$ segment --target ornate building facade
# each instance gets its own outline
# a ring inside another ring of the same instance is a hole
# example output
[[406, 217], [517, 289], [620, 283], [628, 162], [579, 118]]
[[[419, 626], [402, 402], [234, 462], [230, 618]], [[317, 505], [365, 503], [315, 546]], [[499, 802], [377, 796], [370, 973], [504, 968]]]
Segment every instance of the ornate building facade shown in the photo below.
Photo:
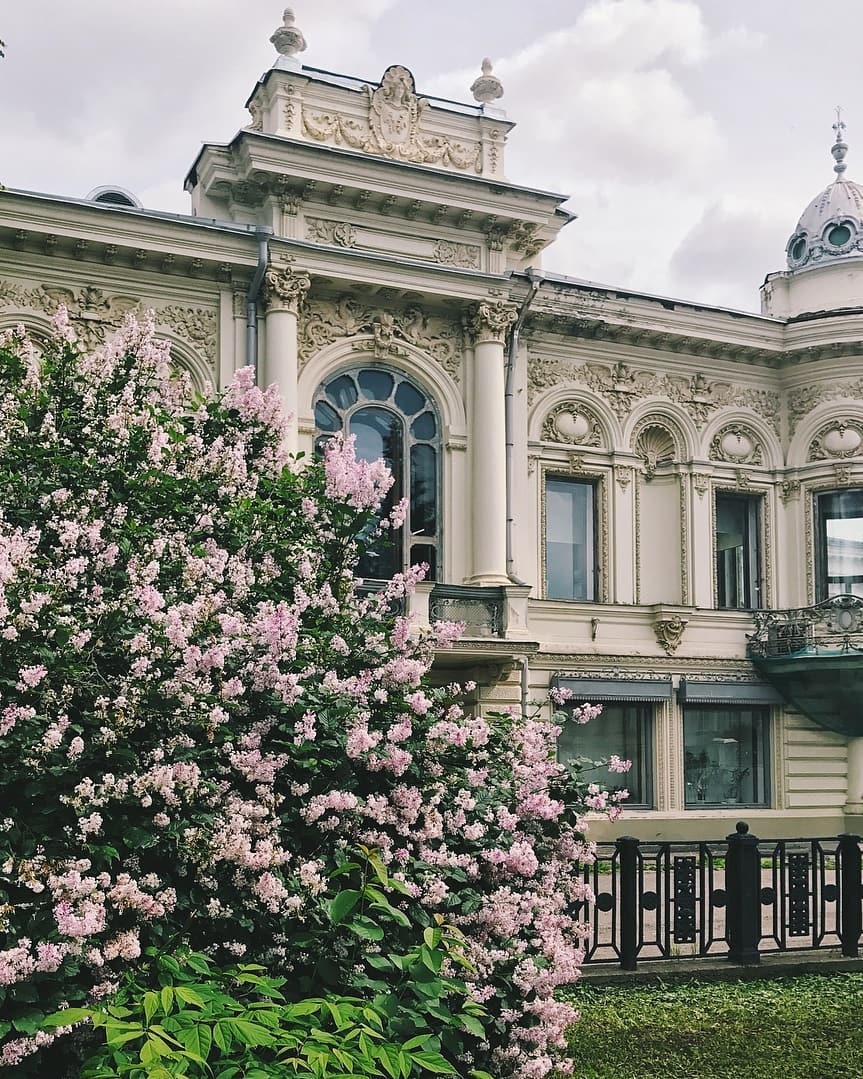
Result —
[[539, 269], [568, 215], [562, 195], [513, 185], [505, 177], [505, 146], [513, 125], [497, 104], [503, 89], [486, 61], [468, 106], [421, 97], [407, 68], [392, 65], [374, 85], [301, 65], [304, 39], [289, 13], [272, 38], [278, 57], [248, 98], [250, 124], [225, 144], [204, 144], [186, 178], [192, 212], [185, 216], [146, 211], [126, 192], [106, 187], [81, 200], [10, 190], [0, 191], [0, 329], [24, 321], [38, 337], [62, 301], [85, 344], [100, 342], [131, 309], [151, 309], [176, 358], [198, 384], [228, 382], [237, 368], [254, 363], [261, 381], [277, 383], [293, 415], [292, 448], [308, 452], [335, 431], [356, 435], [359, 453], [387, 458], [410, 505], [409, 521], [389, 546], [364, 555], [364, 573], [375, 580], [418, 560], [430, 564], [430, 579], [411, 600], [416, 617], [465, 620], [465, 639], [437, 660], [440, 678], [475, 679], [481, 709], [543, 698], [555, 684], [605, 708], [598, 721], [563, 735], [561, 753], [629, 756], [632, 799], [622, 827], [642, 838], [720, 837], [744, 814], [759, 835], [824, 835], [863, 827], [863, 723], [859, 707], [860, 596], [863, 592], [863, 188], [846, 179], [841, 122], [836, 126], [835, 181], [807, 207], [788, 243], [786, 268], [764, 282], [760, 316], [598, 286]]

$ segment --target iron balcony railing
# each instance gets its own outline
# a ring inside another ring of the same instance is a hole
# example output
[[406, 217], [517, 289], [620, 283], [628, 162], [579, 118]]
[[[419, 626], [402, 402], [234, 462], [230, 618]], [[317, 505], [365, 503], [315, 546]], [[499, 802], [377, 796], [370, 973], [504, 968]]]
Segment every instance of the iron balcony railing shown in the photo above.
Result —
[[857, 596], [844, 594], [835, 596], [809, 607], [784, 610], [766, 610], [754, 612], [755, 631], [749, 638], [749, 652], [753, 657], [769, 659], [801, 654], [812, 655], [836, 655], [863, 652], [863, 599]]
[[587, 924], [586, 955], [588, 963], [617, 963], [625, 970], [636, 970], [638, 961], [704, 957], [725, 958], [747, 964], [758, 963], [762, 953], [840, 947], [843, 955], [857, 957], [863, 920], [863, 891], [860, 836], [842, 835], [831, 838], [758, 840], [743, 821], [725, 841], [643, 843], [626, 836], [611, 844], [598, 844], [596, 863], [584, 866], [584, 882], [593, 890], [595, 901], [576, 904], [572, 914]]

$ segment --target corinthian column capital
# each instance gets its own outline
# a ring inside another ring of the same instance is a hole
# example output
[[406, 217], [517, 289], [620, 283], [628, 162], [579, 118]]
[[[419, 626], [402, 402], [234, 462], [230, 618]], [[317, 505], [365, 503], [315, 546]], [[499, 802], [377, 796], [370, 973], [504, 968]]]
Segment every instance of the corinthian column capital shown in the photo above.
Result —
[[304, 301], [310, 287], [310, 280], [308, 272], [296, 270], [291, 267], [271, 267], [265, 271], [264, 288], [264, 301], [269, 311], [287, 311], [296, 315]]
[[476, 303], [468, 310], [467, 327], [476, 343], [488, 342], [503, 343], [509, 329], [517, 319], [518, 310], [516, 305], [505, 300], [491, 299]]

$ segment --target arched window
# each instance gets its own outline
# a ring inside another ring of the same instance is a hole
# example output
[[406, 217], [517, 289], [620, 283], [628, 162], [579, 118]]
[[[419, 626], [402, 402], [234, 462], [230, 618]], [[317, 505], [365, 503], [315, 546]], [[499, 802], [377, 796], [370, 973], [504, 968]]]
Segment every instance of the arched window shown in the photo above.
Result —
[[410, 501], [408, 515], [403, 528], [383, 535], [375, 542], [374, 550], [364, 550], [358, 572], [365, 577], [385, 579], [413, 564], [425, 562], [429, 565], [428, 579], [437, 580], [440, 541], [439, 450], [439, 421], [434, 406], [426, 394], [404, 375], [381, 366], [356, 367], [336, 375], [321, 385], [315, 398], [316, 444], [320, 449], [328, 437], [340, 432], [347, 436], [356, 435], [356, 456], [369, 462], [383, 457], [393, 474], [395, 481], [382, 509], [385, 514], [404, 496]]

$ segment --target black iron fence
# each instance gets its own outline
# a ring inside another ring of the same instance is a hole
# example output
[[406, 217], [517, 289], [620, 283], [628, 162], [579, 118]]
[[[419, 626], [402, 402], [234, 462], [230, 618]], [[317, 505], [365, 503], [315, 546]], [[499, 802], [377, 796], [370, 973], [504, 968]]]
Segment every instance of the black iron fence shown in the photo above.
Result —
[[587, 923], [587, 962], [616, 962], [625, 970], [636, 970], [638, 961], [696, 957], [717, 957], [747, 964], [759, 963], [761, 953], [839, 947], [844, 956], [858, 957], [863, 920], [863, 891], [860, 836], [846, 835], [830, 838], [759, 840], [743, 821], [725, 841], [648, 843], [626, 836], [611, 844], [598, 844], [596, 863], [584, 868], [584, 882], [593, 892], [596, 901], [579, 905], [576, 915]]

